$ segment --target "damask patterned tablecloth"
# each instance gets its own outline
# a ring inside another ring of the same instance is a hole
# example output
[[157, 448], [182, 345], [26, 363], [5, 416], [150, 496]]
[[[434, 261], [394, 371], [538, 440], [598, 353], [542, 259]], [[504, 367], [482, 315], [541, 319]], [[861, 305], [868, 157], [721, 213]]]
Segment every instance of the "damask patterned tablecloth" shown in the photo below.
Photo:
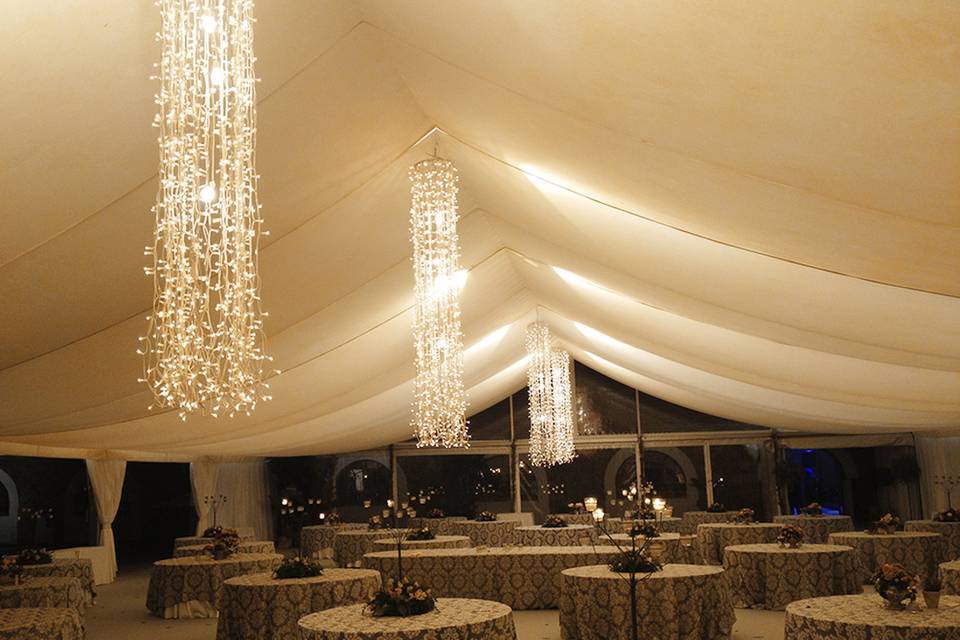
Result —
[[[374, 543], [378, 540], [391, 538], [397, 530], [385, 529], [374, 530], [366, 529], [364, 530], [349, 530], [337, 532], [334, 538], [334, 559], [339, 567], [353, 567], [362, 565], [362, 559], [365, 554], [377, 550]], [[414, 531], [411, 529], [399, 529], [408, 533]]]
[[84, 633], [82, 619], [76, 610], [67, 608], [22, 608], [0, 609], [0, 640], [84, 640]]
[[81, 617], [86, 606], [86, 593], [79, 579], [68, 577], [29, 577], [18, 585], [11, 584], [0, 585], [0, 608], [33, 608], [64, 607], [76, 610]]
[[226, 579], [221, 595], [216, 640], [299, 640], [298, 620], [311, 613], [339, 606], [368, 602], [381, 586], [380, 572], [366, 569], [325, 569], [323, 575], [310, 578], [275, 580], [270, 573], [252, 574]]
[[[237, 553], [254, 554], [271, 554], [276, 552], [274, 543], [271, 541], [254, 541], [252, 542], [241, 542], [237, 548]], [[206, 554], [206, 545], [191, 545], [174, 548], [174, 558], [198, 556]]]
[[85, 595], [85, 604], [89, 606], [95, 602], [96, 597], [94, 573], [92, 560], [85, 558], [66, 558], [62, 559], [55, 559], [52, 563], [37, 565], [31, 565], [23, 566], [23, 576], [27, 578], [36, 577], [64, 577], [77, 578], [81, 582]]
[[829, 533], [853, 531], [854, 527], [851, 516], [843, 516], [823, 515], [819, 516], [805, 515], [782, 515], [773, 517], [774, 523], [784, 525], [789, 524], [797, 526], [804, 532], [804, 543], [827, 544]]
[[921, 521], [906, 521], [904, 528], [907, 531], [914, 531], [938, 533], [944, 537], [944, 560], [949, 561], [960, 560], [960, 523], [952, 522], [937, 522], [926, 520]]
[[705, 564], [722, 565], [725, 548], [733, 545], [774, 542], [782, 525], [768, 523], [740, 524], [727, 523], [699, 524], [697, 531], [699, 550]]
[[343, 523], [335, 525], [314, 525], [302, 527], [300, 535], [300, 551], [302, 556], [312, 558], [320, 556], [327, 557], [333, 557], [333, 545], [335, 536], [338, 531], [359, 530], [367, 530], [369, 525], [358, 523]]
[[735, 606], [780, 610], [792, 601], [821, 596], [860, 594], [863, 589], [855, 553], [851, 547], [834, 545], [804, 544], [798, 549], [781, 548], [778, 544], [731, 545], [725, 549], [723, 566], [726, 571]]
[[503, 604], [483, 600], [452, 598], [440, 598], [435, 610], [425, 614], [406, 617], [383, 617], [375, 618], [364, 614], [363, 605], [355, 605], [326, 610], [305, 617], [299, 621], [302, 640], [516, 640], [516, 634], [511, 609]]
[[[213, 543], [215, 539], [211, 537], [195, 536], [186, 536], [184, 537], [179, 537], [174, 539], [174, 548], [182, 546], [188, 546], [205, 545]], [[241, 535], [240, 538], [241, 542], [252, 541], [254, 536], [249, 535]]]
[[[734, 609], [724, 572], [720, 567], [697, 565], [671, 564], [652, 574], [638, 575], [637, 590], [638, 617], [640, 625], [639, 637], [663, 640], [709, 640], [729, 638], [735, 621]], [[613, 573], [605, 564], [564, 570], [561, 577], [560, 626], [562, 640], [629, 640], [632, 634], [629, 575]]]
[[699, 524], [711, 524], [732, 522], [737, 513], [736, 511], [713, 512], [701, 511], [689, 511], [681, 515], [681, 533], [697, 534]]
[[570, 524], [589, 525], [593, 525], [594, 521], [593, 517], [591, 513], [564, 513], [560, 514], [551, 514], [547, 517], [556, 517]]
[[613, 525], [614, 519], [607, 519], [612, 524], [607, 528], [611, 530], [616, 528], [627, 534], [635, 523], [648, 524], [658, 527], [661, 533], [682, 533], [682, 518], [674, 517], [665, 517], [659, 519], [649, 518], [645, 520], [625, 519], [617, 519], [615, 528]]
[[519, 545], [534, 546], [577, 546], [587, 541], [588, 544], [597, 541], [597, 528], [592, 525], [568, 525], [567, 527], [547, 528], [540, 526], [519, 526], [514, 529], [514, 542]]
[[475, 546], [499, 547], [514, 542], [514, 530], [519, 524], [515, 521], [483, 521], [467, 520], [453, 523], [452, 528], [455, 535], [467, 535]]
[[940, 575], [943, 582], [942, 587], [943, 594], [960, 596], [960, 560], [939, 564]]
[[468, 518], [461, 516], [447, 516], [449, 517], [437, 518], [421, 517], [411, 519], [408, 526], [419, 528], [428, 528], [436, 535], [456, 535], [454, 531], [454, 523], [466, 521]]
[[898, 611], [885, 608], [880, 597], [875, 594], [862, 594], [809, 599], [794, 602], [787, 606], [785, 620], [785, 640], [960, 640], [960, 598], [952, 596], [941, 596], [939, 609], [926, 609]]
[[[573, 547], [501, 547], [480, 551], [475, 548], [414, 551], [403, 555], [404, 575], [430, 587], [436, 596], [488, 599], [504, 603], [517, 610], [556, 608], [560, 597], [560, 572], [568, 568], [607, 562], [618, 552], [614, 546], [577, 546]], [[364, 566], [379, 570], [384, 577], [394, 576], [397, 568], [396, 554], [388, 552], [368, 553], [364, 558]]]
[[[438, 535], [432, 540], [404, 540], [401, 548], [414, 550], [452, 548], [466, 548], [472, 545], [469, 537], [465, 536], [443, 535]], [[381, 539], [375, 541], [373, 547], [373, 551], [384, 551], [392, 549], [396, 550], [396, 540]]]
[[942, 558], [943, 539], [939, 534], [923, 532], [898, 532], [894, 534], [872, 534], [863, 532], [830, 533], [829, 543], [852, 546], [858, 555], [862, 582], [867, 583], [880, 565], [886, 563], [900, 563], [910, 572], [922, 576], [935, 575]]
[[147, 594], [146, 603], [147, 609], [154, 615], [168, 619], [174, 618], [215, 617], [224, 580], [246, 574], [272, 572], [281, 562], [282, 554], [236, 554], [224, 560], [191, 557], [162, 560], [154, 563]]
[[[658, 560], [662, 563], [700, 564], [699, 553], [689, 544], [683, 544], [690, 541], [691, 536], [683, 536], [678, 533], [662, 533], [657, 537], [651, 539], [652, 552], [658, 547], [662, 550]], [[616, 543], [626, 550], [631, 544], [631, 536], [625, 533], [619, 533], [610, 535]], [[614, 544], [608, 542], [609, 538], [601, 535], [600, 542], [604, 544]], [[638, 538], [638, 545], [642, 543], [643, 538]]]

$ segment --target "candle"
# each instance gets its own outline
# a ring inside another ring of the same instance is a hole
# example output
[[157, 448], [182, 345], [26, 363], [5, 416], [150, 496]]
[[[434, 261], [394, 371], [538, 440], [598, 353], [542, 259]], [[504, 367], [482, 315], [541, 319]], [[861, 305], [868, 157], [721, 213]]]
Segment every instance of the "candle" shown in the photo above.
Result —
[[601, 508], [596, 508], [593, 512], [593, 516], [594, 520], [598, 523], [602, 522], [604, 515], [604, 510]]
[[393, 508], [394, 506], [394, 501], [391, 499], [387, 499], [386, 504], [388, 508]]
[[325, 518], [325, 513], [321, 512], [319, 514], [319, 518], [320, 520], [324, 520]]
[[382, 512], [382, 516], [385, 518], [389, 518], [391, 513], [389, 509], [384, 509]]
[[594, 497], [586, 497], [583, 502], [585, 507], [586, 511], [590, 512], [594, 512], [597, 508], [597, 499]]
[[666, 507], [666, 503], [664, 499], [658, 497], [653, 499], [653, 507], [655, 511], [662, 511]]

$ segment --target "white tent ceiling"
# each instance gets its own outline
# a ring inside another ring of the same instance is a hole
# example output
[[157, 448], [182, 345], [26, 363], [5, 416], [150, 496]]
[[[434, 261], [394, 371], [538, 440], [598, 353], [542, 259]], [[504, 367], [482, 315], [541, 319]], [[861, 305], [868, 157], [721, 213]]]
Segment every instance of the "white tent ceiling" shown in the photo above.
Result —
[[474, 411], [523, 386], [523, 330], [536, 315], [547, 321], [574, 356], [610, 377], [681, 405], [749, 423], [822, 432], [959, 431], [960, 420], [960, 4], [943, 2], [743, 3], [391, 0], [349, 1], [261, 0], [256, 10], [260, 87], [258, 167], [269, 236], [261, 258], [269, 347], [283, 373], [272, 380], [274, 398], [249, 417], [219, 420], [150, 413], [135, 349], [152, 296], [142, 252], [151, 235], [157, 152], [152, 120], [158, 13], [150, 0], [17, 2], [1, 23], [0, 185], [0, 453], [168, 458], [318, 454], [380, 445], [408, 438], [413, 369], [407, 167], [428, 153], [433, 129], [441, 152], [460, 166], [463, 262], [471, 269], [463, 300], [467, 382]]

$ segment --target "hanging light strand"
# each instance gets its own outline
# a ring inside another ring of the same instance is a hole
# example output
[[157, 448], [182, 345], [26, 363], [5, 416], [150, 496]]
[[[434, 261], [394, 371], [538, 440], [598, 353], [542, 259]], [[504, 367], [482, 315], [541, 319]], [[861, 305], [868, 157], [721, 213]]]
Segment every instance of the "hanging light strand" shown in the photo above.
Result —
[[568, 462], [575, 458], [573, 414], [572, 410], [569, 354], [565, 351], [554, 348], [549, 330], [545, 324], [538, 322], [527, 327], [526, 346], [529, 355], [528, 380], [530, 427], [530, 456], [532, 465], [547, 467]]
[[270, 399], [263, 377], [265, 363], [263, 321], [259, 290], [259, 244], [262, 225], [254, 157], [256, 132], [256, 79], [254, 71], [252, 0], [159, 0], [161, 17], [158, 110], [153, 124], [159, 129], [159, 186], [155, 207], [155, 242], [144, 250], [154, 263], [144, 271], [154, 279], [154, 306], [139, 352], [144, 355], [144, 380], [154, 393], [156, 407], [178, 409], [182, 418], [193, 412], [233, 415], [254, 410], [258, 401]]
[[463, 380], [463, 351], [459, 297], [466, 273], [459, 270], [460, 249], [456, 226], [458, 219], [457, 197], [459, 180], [456, 168], [449, 160], [435, 157], [417, 163], [410, 169], [410, 178], [412, 182], [410, 219], [415, 281], [415, 308], [414, 331], [416, 358], [415, 393], [412, 424], [419, 446], [466, 447], [468, 443], [466, 412], [466, 397]]

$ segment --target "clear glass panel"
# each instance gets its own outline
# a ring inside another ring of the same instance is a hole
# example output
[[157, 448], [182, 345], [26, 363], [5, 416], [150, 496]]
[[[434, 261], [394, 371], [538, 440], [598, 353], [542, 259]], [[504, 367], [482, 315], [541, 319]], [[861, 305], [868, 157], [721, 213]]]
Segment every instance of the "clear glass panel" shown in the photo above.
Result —
[[575, 408], [579, 434], [585, 436], [611, 434], [637, 434], [637, 416], [634, 389], [613, 380], [587, 367], [579, 362], [575, 362]]
[[509, 440], [511, 436], [510, 427], [509, 400], [506, 399], [474, 415], [469, 418], [469, 431], [471, 439], [480, 440]]
[[772, 501], [764, 498], [765, 494], [772, 496], [773, 487], [771, 482], [772, 468], [764, 452], [764, 445], [759, 443], [746, 445], [711, 445], [710, 450], [714, 490], [714, 500], [723, 504], [730, 510], [734, 510], [746, 507], [754, 510], [759, 520], [769, 520], [772, 516]]
[[508, 512], [513, 510], [510, 488], [509, 455], [451, 455], [433, 454], [435, 455], [398, 456], [398, 495], [401, 500], [409, 500], [418, 513], [425, 514], [435, 507], [442, 508], [447, 515], [474, 516], [481, 511]]
[[518, 440], [524, 440], [529, 439], [530, 435], [529, 404], [529, 399], [528, 390], [526, 387], [513, 395], [513, 407], [515, 438]]
[[722, 418], [685, 408], [640, 392], [640, 421], [642, 433], [667, 433], [737, 430], [759, 430], [763, 428]]
[[621, 515], [624, 508], [621, 491], [636, 483], [636, 464], [634, 448], [580, 450], [573, 462], [544, 469], [531, 466], [528, 454], [520, 457], [520, 478], [522, 510], [532, 512], [539, 523], [548, 513], [565, 513], [569, 511], [569, 504], [581, 502], [588, 496], [596, 497], [608, 515]]
[[336, 508], [345, 521], [364, 522], [372, 515], [380, 513], [391, 495], [391, 473], [387, 456], [375, 454], [340, 465], [335, 477]]
[[679, 516], [688, 511], [702, 510], [706, 508], [705, 471], [703, 448], [690, 446], [678, 447], [656, 447], [644, 446], [643, 451], [643, 464], [644, 480], [653, 483], [656, 493], [666, 499], [669, 506], [673, 507], [673, 516]]

